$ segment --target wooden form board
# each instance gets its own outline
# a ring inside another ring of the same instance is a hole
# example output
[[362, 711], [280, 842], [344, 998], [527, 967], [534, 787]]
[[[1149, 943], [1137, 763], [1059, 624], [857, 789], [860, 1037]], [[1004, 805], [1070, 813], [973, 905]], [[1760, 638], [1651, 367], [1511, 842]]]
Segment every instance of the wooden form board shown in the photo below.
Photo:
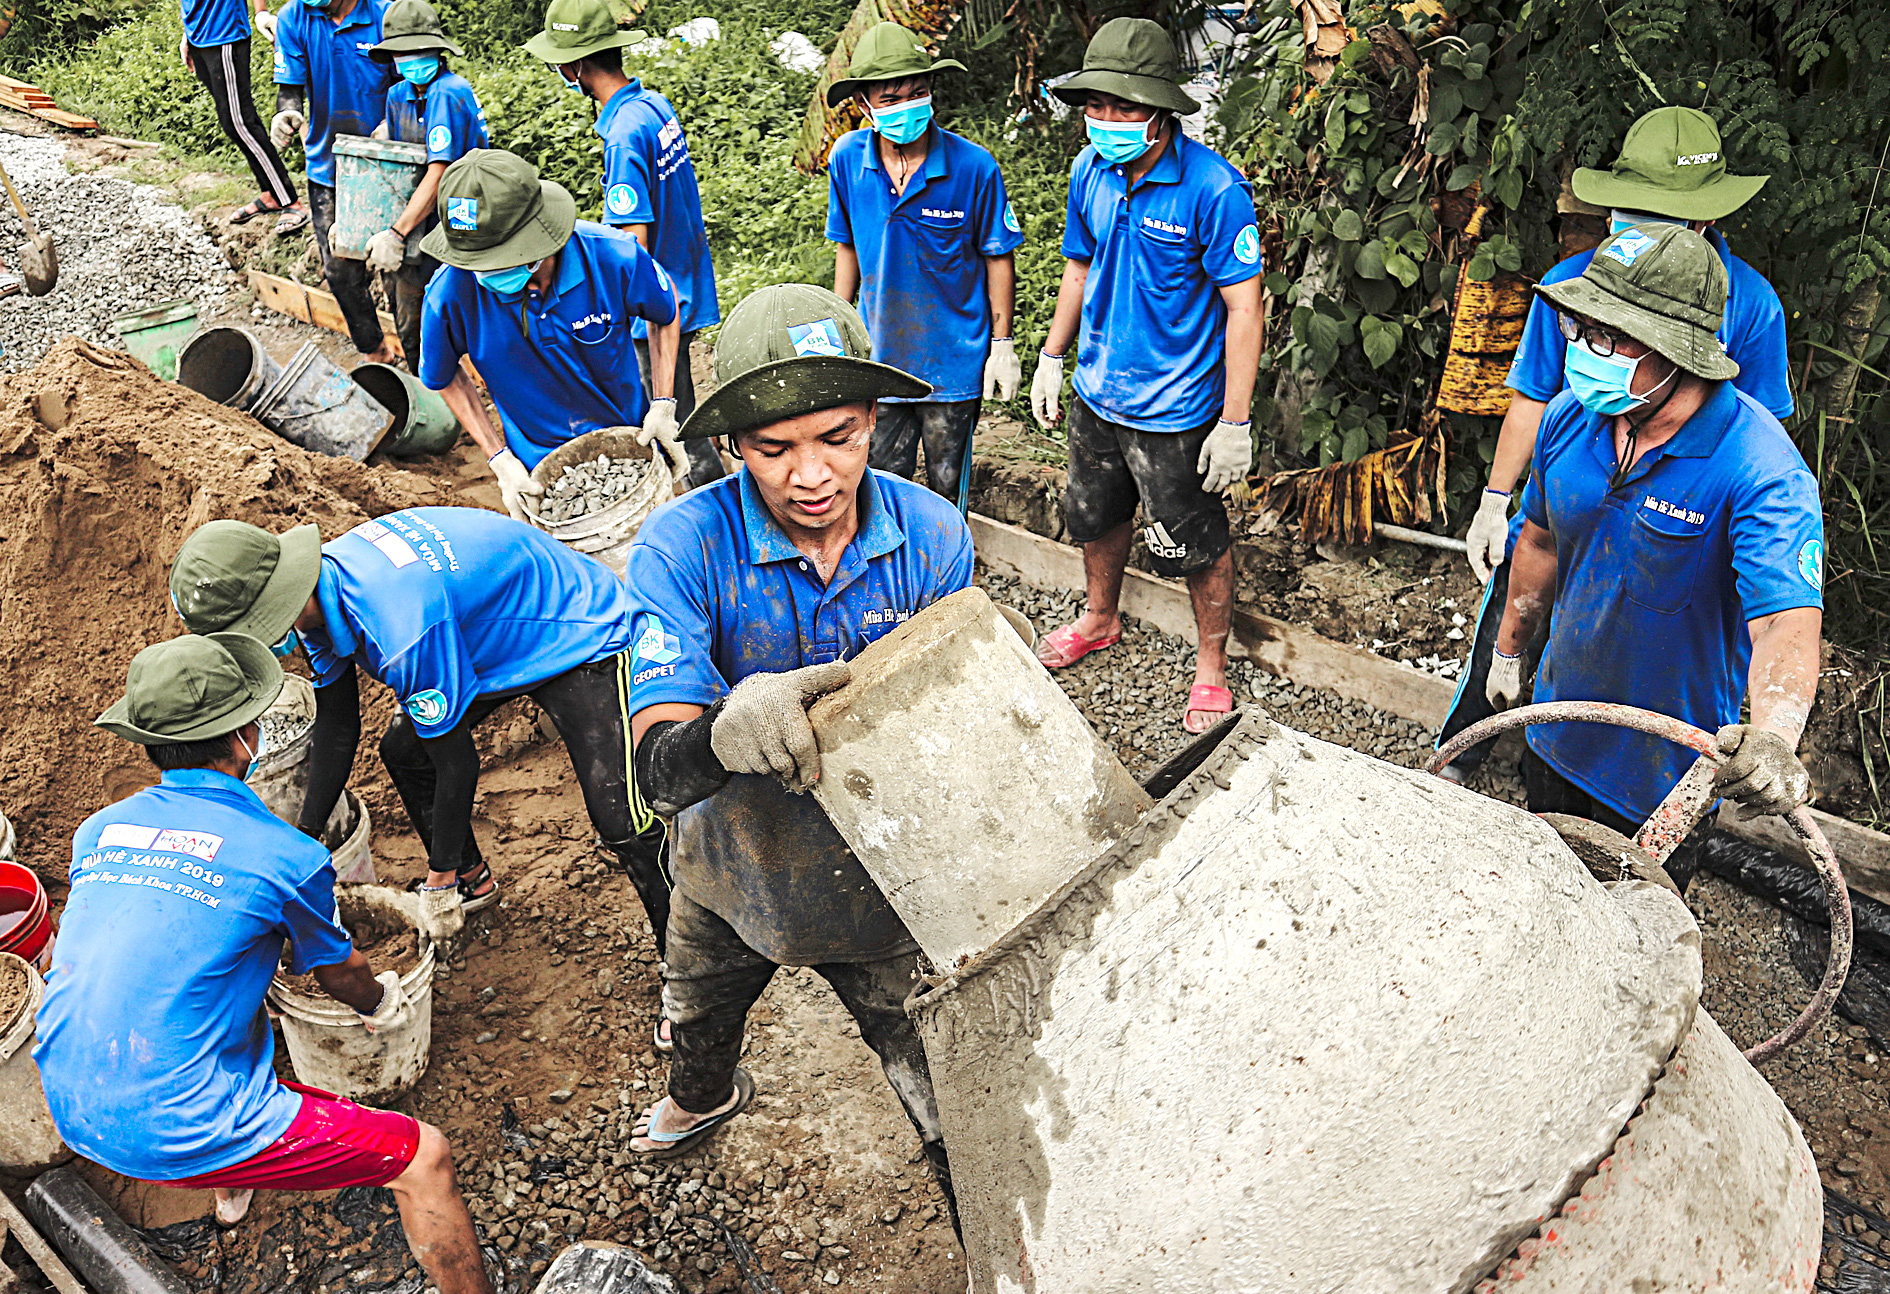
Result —
[[[252, 269], [248, 273], [248, 283], [260, 302], [268, 308], [323, 328], [344, 334], [348, 333], [346, 321], [333, 294], [322, 289], [309, 287], [291, 280]], [[393, 318], [385, 311], [378, 311], [378, 315], [385, 341], [398, 353], [402, 354]]]
[[98, 127], [95, 121], [59, 109], [52, 97], [34, 85], [0, 74], [0, 105], [34, 115], [67, 129], [78, 131], [96, 131]]

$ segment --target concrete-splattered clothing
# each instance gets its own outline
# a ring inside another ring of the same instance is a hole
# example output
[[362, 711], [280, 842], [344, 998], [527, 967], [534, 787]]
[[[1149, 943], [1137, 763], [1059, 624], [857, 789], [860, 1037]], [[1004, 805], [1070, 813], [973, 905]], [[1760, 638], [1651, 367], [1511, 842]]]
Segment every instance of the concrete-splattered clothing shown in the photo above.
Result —
[[[1618, 487], [1609, 488], [1616, 461], [1611, 419], [1588, 412], [1565, 390], [1545, 410], [1521, 507], [1527, 519], [1551, 532], [1557, 553], [1555, 605], [1533, 699], [1626, 702], [1675, 717], [1711, 732], [1739, 719], [1752, 651], [1748, 621], [1787, 610], [1822, 606], [1823, 514], [1816, 481], [1777, 420], [1749, 395], [1724, 382], [1672, 439], [1642, 456]], [[1693, 753], [1663, 739], [1611, 726], [1564, 724], [1529, 728], [1527, 743], [1552, 769], [1629, 819], [1643, 821], [1695, 760]]]

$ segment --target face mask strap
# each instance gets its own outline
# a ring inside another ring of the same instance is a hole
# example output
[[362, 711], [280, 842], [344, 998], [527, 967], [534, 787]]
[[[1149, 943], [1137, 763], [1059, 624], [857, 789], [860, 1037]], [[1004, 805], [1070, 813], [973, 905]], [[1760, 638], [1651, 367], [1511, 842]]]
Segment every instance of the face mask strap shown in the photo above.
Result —
[[[1640, 430], [1662, 411], [1677, 392], [1680, 367], [1669, 360], [1672, 370], [1656, 387], [1668, 386], [1668, 390], [1657, 403], [1642, 406], [1641, 415], [1638, 419], [1628, 414], [1621, 415], [1628, 422], [1628, 433], [1624, 452], [1620, 455], [1610, 481], [1610, 492], [1623, 486], [1636, 460], [1634, 451], [1637, 445]], [[1636, 368], [1646, 356], [1635, 359]]]

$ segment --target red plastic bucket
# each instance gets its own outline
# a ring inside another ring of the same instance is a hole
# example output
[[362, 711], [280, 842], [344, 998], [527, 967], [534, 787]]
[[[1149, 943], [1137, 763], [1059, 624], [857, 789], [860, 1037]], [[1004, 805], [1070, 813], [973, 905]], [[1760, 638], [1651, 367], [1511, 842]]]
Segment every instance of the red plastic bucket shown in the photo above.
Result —
[[49, 940], [52, 926], [47, 895], [35, 874], [29, 869], [16, 863], [0, 862], [0, 953], [12, 953], [31, 963], [37, 963]]

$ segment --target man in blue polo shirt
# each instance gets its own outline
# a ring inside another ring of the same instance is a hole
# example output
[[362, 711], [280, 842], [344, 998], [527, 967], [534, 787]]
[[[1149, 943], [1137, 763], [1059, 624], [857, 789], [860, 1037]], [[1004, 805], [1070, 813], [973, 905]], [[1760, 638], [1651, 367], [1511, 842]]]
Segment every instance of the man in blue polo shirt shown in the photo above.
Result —
[[676, 1048], [666, 1096], [648, 1111], [631, 1149], [654, 1158], [688, 1153], [753, 1100], [753, 1081], [738, 1067], [745, 1015], [780, 965], [812, 966], [833, 987], [880, 1058], [951, 1202], [949, 1169], [923, 1049], [902, 1007], [921, 967], [915, 941], [805, 788], [819, 778], [818, 754], [805, 706], [849, 679], [848, 659], [911, 615], [970, 584], [974, 559], [969, 531], [951, 504], [928, 490], [866, 466], [878, 399], [924, 396], [926, 383], [870, 359], [872, 345], [857, 311], [823, 288], [785, 284], [755, 293], [732, 311], [716, 347], [717, 389], [693, 415], [685, 436], [730, 436], [744, 469], [657, 511], [640, 531], [628, 562], [635, 639], [631, 703], [639, 786], [659, 814], [673, 818], [675, 884], [665, 972], [665, 1000]]
[[[635, 428], [642, 443], [659, 442], [673, 475], [680, 478], [687, 466], [677, 442], [672, 378], [680, 331], [675, 288], [669, 276], [633, 237], [576, 218], [574, 199], [560, 184], [539, 180], [536, 168], [507, 151], [477, 150], [448, 167], [442, 178], [437, 208], [442, 221], [422, 242], [423, 251], [445, 263], [427, 287], [422, 319], [420, 380], [441, 394], [460, 422], [487, 453], [509, 514], [523, 520], [525, 498], [543, 494], [529, 471], [554, 448], [586, 432], [615, 427]], [[655, 362], [653, 400], [640, 381], [633, 345], [633, 323], [648, 321]], [[459, 364], [462, 357], [472, 360], [503, 420], [503, 433], [493, 429], [477, 392]]]
[[[1822, 612], [1823, 516], [1816, 482], [1774, 416], [1731, 382], [1740, 370], [1719, 341], [1729, 282], [1720, 252], [1696, 232], [1671, 224], [1630, 228], [1604, 242], [1581, 277], [1536, 289], [1559, 316], [1568, 388], [1550, 402], [1541, 425], [1486, 695], [1498, 711], [1517, 703], [1523, 690], [1522, 650], [1545, 618], [1550, 622], [1534, 699], [1607, 701], [1639, 706], [1718, 733], [1720, 792], [1759, 812], [1783, 813], [1806, 799], [1809, 779], [1793, 753], [1816, 692]], [[1529, 728], [1523, 768], [1530, 810], [1585, 816], [1632, 835], [1684, 773], [1695, 755], [1658, 737], [1609, 726], [1560, 723]], [[1698, 833], [1667, 864], [1683, 889], [1691, 873]], [[1740, 723], [1742, 695], [1751, 715]]]
[[629, 780], [626, 710], [630, 634], [625, 590], [609, 569], [524, 524], [478, 508], [409, 508], [357, 526], [324, 546], [313, 524], [279, 536], [230, 519], [202, 526], [183, 544], [169, 576], [173, 603], [192, 632], [235, 630], [266, 640], [285, 656], [300, 646], [306, 651], [317, 702], [307, 793], [298, 824], [312, 836], [325, 824], [352, 766], [361, 728], [357, 668], [393, 690], [401, 706], [380, 741], [381, 758], [429, 855], [429, 875], [417, 888], [422, 926], [437, 939], [456, 934], [465, 914], [497, 900], [497, 889], [469, 822], [480, 765], [471, 730], [507, 699], [528, 694], [548, 713], [567, 746], [592, 824], [638, 888], [661, 952], [667, 918], [667, 888], [660, 866], [661, 827], [636, 806]]
[[1188, 732], [1204, 732], [1233, 708], [1226, 682], [1226, 645], [1231, 619], [1233, 567], [1223, 492], [1244, 481], [1252, 462], [1250, 408], [1261, 343], [1259, 238], [1250, 186], [1230, 162], [1181, 133], [1178, 117], [1198, 107], [1178, 86], [1179, 62], [1170, 36], [1154, 22], [1120, 17], [1100, 27], [1086, 51], [1083, 70], [1054, 91], [1084, 112], [1090, 142], [1072, 166], [1063, 248], [1066, 261], [1054, 316], [1032, 384], [1032, 411], [1045, 426], [1058, 420], [1064, 355], [1081, 334], [1069, 433], [1070, 463], [1065, 497], [1066, 527], [1085, 552], [1087, 606], [1077, 620], [1045, 635], [1038, 656], [1049, 669], [1063, 668], [1120, 640], [1119, 595], [1139, 502], [1147, 548], [1155, 573], [1188, 583], [1197, 630], [1196, 673], [1182, 720]]
[[[550, 64], [569, 89], [581, 90], [599, 106], [594, 129], [604, 143], [604, 224], [630, 232], [671, 276], [679, 298], [681, 335], [673, 367], [674, 412], [679, 423], [692, 413], [696, 402], [689, 352], [697, 332], [720, 321], [714, 274], [695, 171], [683, 128], [668, 100], [622, 70], [621, 48], [639, 34], [620, 27], [606, 0], [555, 0], [547, 10], [544, 30], [525, 45], [526, 51]], [[686, 487], [700, 486], [725, 474], [723, 462], [711, 443], [698, 440], [683, 444], [689, 466]], [[634, 332], [641, 377], [647, 388], [654, 380], [646, 324], [638, 320]]]
[[856, 48], [848, 76], [828, 89], [830, 108], [854, 97], [871, 128], [848, 133], [836, 143], [829, 158], [830, 192], [826, 237], [837, 244], [835, 291], [844, 300], [858, 298], [879, 358], [928, 382], [933, 390], [922, 400], [885, 400], [879, 408], [870, 459], [872, 467], [914, 478], [920, 442], [924, 444], [928, 484], [966, 509], [972, 439], [983, 398], [1013, 399], [1022, 379], [1011, 331], [1016, 289], [1013, 253], [1023, 236], [991, 153], [933, 121], [933, 73], [964, 66], [953, 60], [932, 61], [917, 33], [887, 20], [866, 31]]
[[[231, 224], [240, 225], [263, 214], [280, 212], [275, 232], [289, 233], [307, 223], [307, 214], [301, 210], [290, 175], [260, 118], [250, 87], [250, 0], [183, 0], [183, 59], [211, 95], [221, 130], [246, 160], [262, 193], [231, 216]], [[264, 0], [255, 0], [260, 15], [269, 14]]]
[[400, 78], [386, 94], [385, 117], [376, 133], [396, 141], [425, 145], [427, 163], [413, 194], [389, 228], [378, 232], [368, 240], [366, 260], [369, 268], [382, 274], [385, 293], [393, 307], [398, 335], [409, 370], [418, 372], [420, 351], [420, 317], [425, 288], [440, 262], [417, 249], [409, 259], [406, 244], [415, 232], [428, 232], [437, 222], [435, 211], [440, 180], [447, 166], [471, 150], [490, 147], [485, 115], [469, 82], [446, 67], [445, 54], [461, 55], [464, 51], [445, 37], [437, 11], [425, 0], [393, 0], [383, 20], [384, 39], [369, 52], [377, 62], [392, 64]]
[[[1781, 421], [1791, 416], [1794, 406], [1787, 375], [1784, 316], [1777, 294], [1761, 275], [1732, 253], [1712, 223], [1737, 211], [1759, 191], [1769, 177], [1728, 175], [1718, 129], [1709, 116], [1692, 108], [1666, 107], [1644, 114], [1629, 130], [1611, 170], [1578, 168], [1570, 184], [1579, 199], [1611, 209], [1612, 234], [1636, 225], [1681, 224], [1705, 235], [1718, 253], [1729, 275], [1729, 296], [1718, 336], [1740, 369], [1733, 383]], [[1566, 343], [1558, 329], [1555, 310], [1539, 298], [1533, 304], [1507, 380], [1514, 393], [1500, 431], [1489, 478], [1466, 538], [1469, 563], [1486, 587], [1468, 661], [1437, 745], [1490, 714], [1484, 695], [1491, 651], [1505, 602], [1509, 569], [1506, 557], [1521, 531], [1523, 516], [1508, 516], [1512, 494], [1530, 462], [1547, 403], [1563, 390]], [[1564, 259], [1542, 277], [1548, 286], [1580, 277], [1594, 257], [1593, 249]], [[1464, 753], [1445, 770], [1456, 781], [1487, 758], [1489, 742]], [[1535, 641], [1524, 648], [1525, 676], [1532, 674], [1542, 645]]]
[[300, 135], [304, 142], [311, 219], [325, 277], [343, 314], [356, 349], [370, 362], [392, 362], [394, 349], [384, 337], [369, 289], [366, 263], [334, 256], [328, 239], [335, 219], [335, 166], [332, 148], [336, 135], [369, 136], [382, 118], [393, 69], [372, 59], [371, 50], [382, 38], [382, 20], [388, 0], [297, 0], [284, 6], [276, 22], [274, 75], [278, 106], [269, 133], [276, 148], [285, 149]]

